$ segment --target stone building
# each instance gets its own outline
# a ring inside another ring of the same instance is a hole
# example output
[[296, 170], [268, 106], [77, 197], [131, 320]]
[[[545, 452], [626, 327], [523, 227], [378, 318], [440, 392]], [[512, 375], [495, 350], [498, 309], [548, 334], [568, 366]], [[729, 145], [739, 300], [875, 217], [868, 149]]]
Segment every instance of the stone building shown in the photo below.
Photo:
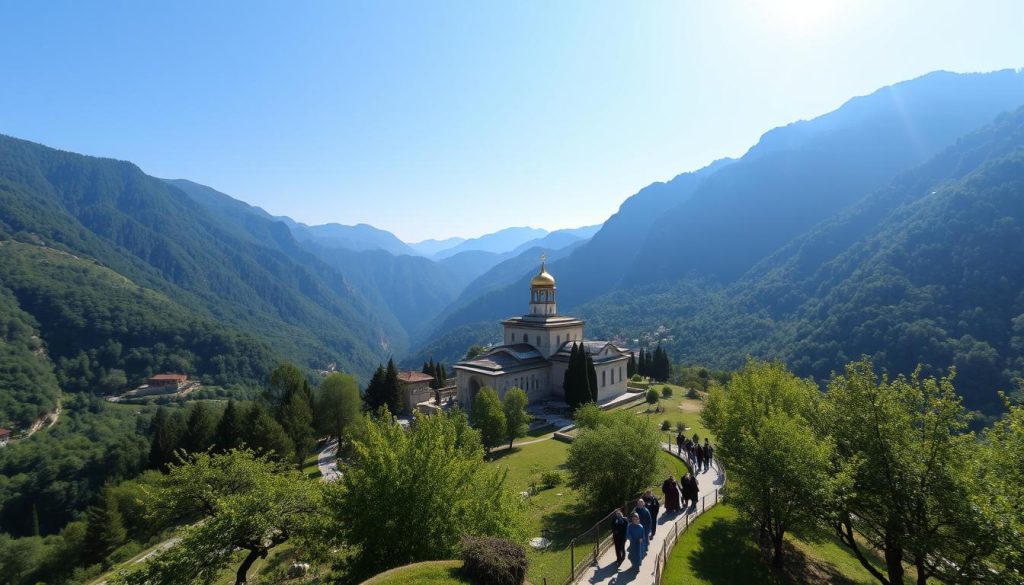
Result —
[[554, 277], [548, 272], [542, 259], [540, 271], [531, 281], [529, 309], [527, 314], [503, 320], [503, 344], [495, 347], [474, 359], [455, 363], [459, 403], [466, 409], [471, 408], [473, 398], [482, 386], [491, 386], [502, 396], [510, 387], [519, 387], [525, 391], [531, 403], [553, 400], [564, 400], [563, 380], [573, 343], [581, 344], [593, 360], [597, 376], [599, 403], [626, 392], [626, 366], [629, 356], [628, 351], [607, 341], [586, 340], [584, 336], [584, 322], [574, 317], [559, 315], [557, 311], [557, 289]]
[[412, 371], [403, 371], [398, 373], [398, 377], [402, 414], [411, 415], [418, 403], [430, 400], [434, 395], [434, 390], [430, 388], [430, 384], [434, 381], [434, 377], [420, 372]]

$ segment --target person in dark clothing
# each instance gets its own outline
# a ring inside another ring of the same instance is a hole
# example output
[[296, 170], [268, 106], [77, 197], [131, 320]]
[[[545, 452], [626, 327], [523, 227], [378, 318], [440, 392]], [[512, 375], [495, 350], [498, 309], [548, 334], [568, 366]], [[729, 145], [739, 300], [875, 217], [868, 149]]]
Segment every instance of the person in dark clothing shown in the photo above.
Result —
[[678, 452], [680, 456], [682, 456], [685, 443], [685, 438], [683, 435], [682, 431], [679, 431], [676, 438], [676, 443], [678, 448]]
[[710, 467], [713, 457], [713, 448], [706, 437], [703, 447], [703, 454], [705, 469], [706, 471], [710, 469]]
[[642, 498], [645, 503], [645, 505], [652, 518], [649, 535], [653, 538], [655, 534], [657, 526], [657, 520], [660, 509], [660, 503], [654, 494], [652, 490], [647, 490]]
[[672, 475], [669, 476], [662, 485], [662, 489], [665, 500], [665, 508], [666, 512], [676, 512], [681, 509], [680, 502], [680, 492], [679, 485]]
[[626, 533], [629, 521], [620, 510], [616, 509], [612, 527], [612, 533], [616, 556], [616, 567], [620, 566], [624, 560], [626, 555], [625, 547], [626, 539]]
[[687, 474], [688, 482], [686, 492], [686, 496], [689, 501], [692, 508], [696, 510], [699, 498], [699, 486], [695, 476], [691, 474]]
[[644, 528], [646, 534], [651, 534], [652, 518], [650, 512], [646, 506], [646, 502], [642, 499], [639, 499], [636, 504], [633, 513], [639, 517], [640, 521]]
[[695, 467], [694, 471], [697, 473], [701, 472], [703, 468], [703, 450], [699, 444], [695, 444]]

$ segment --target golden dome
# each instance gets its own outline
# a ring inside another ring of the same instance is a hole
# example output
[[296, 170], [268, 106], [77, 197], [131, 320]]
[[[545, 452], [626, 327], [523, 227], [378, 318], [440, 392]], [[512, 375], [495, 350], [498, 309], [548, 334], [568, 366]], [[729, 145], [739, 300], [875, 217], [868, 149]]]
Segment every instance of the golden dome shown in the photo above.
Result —
[[553, 276], [546, 271], [545, 262], [542, 260], [541, 268], [539, 273], [532, 278], [531, 283], [531, 287], [538, 287], [555, 288], [555, 280]]

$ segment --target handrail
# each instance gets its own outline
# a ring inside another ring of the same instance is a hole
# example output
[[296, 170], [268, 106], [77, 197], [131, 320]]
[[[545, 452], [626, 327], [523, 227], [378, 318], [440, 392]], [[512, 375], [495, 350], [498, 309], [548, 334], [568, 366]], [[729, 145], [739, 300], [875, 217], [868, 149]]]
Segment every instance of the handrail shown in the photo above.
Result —
[[[662, 585], [663, 571], [668, 557], [678, 542], [680, 533], [678, 521], [673, 523], [673, 533], [666, 539], [662, 543], [662, 549], [657, 555], [655, 562], [655, 576], [654, 585]], [[727, 482], [727, 476], [725, 468], [721, 464], [719, 459], [713, 458], [711, 464], [721, 472], [722, 480], [721, 486], [715, 489], [714, 494], [715, 498], [711, 505], [712, 507], [721, 501], [721, 491], [725, 486]], [[706, 500], [709, 494], [705, 494], [701, 499], [701, 510], [695, 517], [703, 513], [707, 509]], [[685, 516], [684, 525], [682, 533], [686, 532], [690, 525], [689, 516]], [[686, 457], [685, 461], [692, 466], [692, 462]], [[669, 449], [671, 453], [671, 443]]]

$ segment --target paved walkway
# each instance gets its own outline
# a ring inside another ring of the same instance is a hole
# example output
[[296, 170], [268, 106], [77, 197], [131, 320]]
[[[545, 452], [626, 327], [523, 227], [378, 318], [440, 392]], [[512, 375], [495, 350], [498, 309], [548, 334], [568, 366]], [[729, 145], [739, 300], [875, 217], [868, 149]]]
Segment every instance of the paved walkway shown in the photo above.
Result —
[[[651, 540], [647, 555], [642, 561], [638, 571], [630, 566], [628, 555], [629, 544], [627, 542], [627, 557], [620, 569], [616, 567], [615, 547], [611, 547], [600, 557], [598, 566], [586, 569], [574, 583], [581, 584], [610, 584], [620, 585], [627, 584], [646, 585], [655, 583], [655, 564], [658, 553], [662, 550], [663, 544], [670, 534], [674, 534], [674, 525], [678, 524], [678, 528], [681, 533], [688, 519], [691, 523], [704, 509], [714, 506], [716, 490], [724, 485], [724, 478], [719, 467], [715, 465], [708, 471], [697, 474], [699, 489], [699, 495], [706, 507], [698, 505], [696, 509], [668, 514], [662, 512], [658, 518], [656, 534]], [[675, 455], [675, 447], [663, 442], [662, 447]], [[663, 495], [656, 489], [656, 494], [664, 507]]]
[[318, 460], [318, 466], [323, 480], [327, 482], [333, 482], [338, 480], [341, 475], [337, 465], [338, 439], [333, 437], [329, 439], [320, 452]]

